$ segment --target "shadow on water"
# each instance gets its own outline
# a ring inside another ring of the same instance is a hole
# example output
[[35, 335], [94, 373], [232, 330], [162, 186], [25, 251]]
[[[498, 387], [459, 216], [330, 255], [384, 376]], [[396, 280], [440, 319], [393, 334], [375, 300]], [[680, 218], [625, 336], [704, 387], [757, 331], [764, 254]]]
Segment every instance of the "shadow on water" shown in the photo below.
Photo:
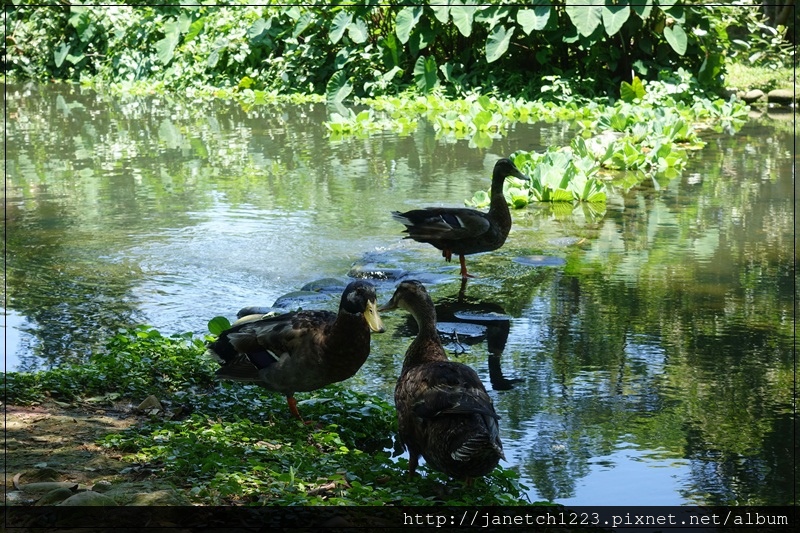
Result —
[[[457, 265], [445, 263], [433, 247], [402, 239], [402, 228], [388, 212], [434, 205], [459, 206], [477, 190], [486, 190], [495, 160], [519, 150], [540, 150], [569, 143], [571, 124], [517, 125], [488, 149], [470, 149], [467, 141], [441, 140], [425, 125], [405, 137], [389, 134], [332, 141], [325, 132], [323, 106], [265, 106], [247, 111], [223, 101], [205, 105], [201, 111], [153, 97], [110, 102], [74, 86], [8, 86], [6, 135], [7, 361], [22, 371], [83, 360], [121, 326], [148, 322], [164, 333], [205, 332], [208, 319], [250, 306], [272, 307], [281, 296], [302, 290], [280, 305], [335, 309], [340, 288], [352, 277], [373, 276], [383, 303], [400, 279], [420, 279], [432, 293], [449, 356], [474, 368], [485, 382], [500, 415], [507, 462], [530, 488], [530, 497], [578, 505], [783, 504], [793, 503], [793, 323], [795, 293], [793, 131], [783, 124], [752, 120], [736, 137], [702, 135], [707, 144], [675, 180], [658, 177], [630, 190], [615, 190], [606, 206], [531, 206], [513, 213], [514, 225], [503, 249], [469, 257], [472, 279], [462, 287]], [[397, 314], [385, 317], [386, 334], [373, 336], [372, 356], [347, 385], [390, 399], [414, 326]]]

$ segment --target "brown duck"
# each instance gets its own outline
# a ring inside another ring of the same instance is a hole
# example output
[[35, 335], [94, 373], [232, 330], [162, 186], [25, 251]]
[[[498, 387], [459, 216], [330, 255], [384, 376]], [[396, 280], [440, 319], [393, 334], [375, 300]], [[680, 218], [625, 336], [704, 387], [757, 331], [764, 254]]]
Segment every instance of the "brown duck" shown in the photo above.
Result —
[[476, 477], [487, 475], [497, 466], [500, 459], [505, 459], [499, 433], [498, 419], [493, 404], [476, 372], [465, 364], [448, 361], [437, 331], [434, 305], [424, 286], [418, 281], [411, 280], [400, 283], [390, 301], [379, 310], [403, 309], [411, 313], [419, 326], [419, 333], [406, 351], [403, 367], [395, 389], [395, 398], [400, 439], [409, 453], [409, 473], [414, 474], [421, 455], [430, 467], [457, 479], [465, 479], [469, 482]]
[[488, 213], [468, 208], [453, 208], [431, 207], [403, 212], [392, 211], [393, 218], [406, 226], [407, 237], [417, 241], [430, 244], [441, 251], [444, 258], [449, 262], [453, 254], [458, 254], [461, 268], [461, 277], [465, 279], [472, 276], [468, 274], [465, 262], [465, 255], [495, 250], [501, 247], [505, 242], [512, 224], [512, 220], [503, 191], [504, 182], [507, 177], [512, 176], [526, 180], [530, 179], [520, 172], [509, 159], [500, 159], [494, 166], [491, 188], [490, 207]]
[[295, 392], [312, 391], [353, 376], [365, 362], [370, 352], [370, 331], [381, 332], [385, 330], [378, 313], [375, 288], [370, 282], [359, 280], [349, 284], [343, 292], [338, 313], [322, 310], [299, 311], [265, 318], [260, 315], [244, 316], [207, 347], [223, 362], [216, 375], [223, 379], [256, 383], [270, 390], [286, 395], [290, 413], [302, 421], [294, 396]]

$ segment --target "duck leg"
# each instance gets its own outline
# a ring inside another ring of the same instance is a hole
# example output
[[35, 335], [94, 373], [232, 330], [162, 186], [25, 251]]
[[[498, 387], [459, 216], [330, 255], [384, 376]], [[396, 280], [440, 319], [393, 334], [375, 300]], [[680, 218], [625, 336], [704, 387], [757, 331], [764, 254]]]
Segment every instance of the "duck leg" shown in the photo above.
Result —
[[462, 279], [466, 280], [468, 278], [474, 278], [475, 276], [468, 273], [467, 270], [465, 262], [465, 256], [463, 255], [459, 255], [460, 264], [461, 268], [461, 275]]
[[297, 403], [295, 398], [291, 395], [287, 395], [287, 401], [289, 408], [291, 414], [296, 418], [302, 422], [304, 422], [297, 408]]

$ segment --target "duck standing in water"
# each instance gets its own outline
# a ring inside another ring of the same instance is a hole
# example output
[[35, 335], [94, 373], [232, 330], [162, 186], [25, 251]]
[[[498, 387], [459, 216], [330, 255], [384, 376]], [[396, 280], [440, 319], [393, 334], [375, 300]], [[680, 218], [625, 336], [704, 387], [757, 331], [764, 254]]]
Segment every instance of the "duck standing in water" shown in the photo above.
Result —
[[399, 308], [410, 312], [418, 324], [419, 333], [406, 351], [403, 367], [395, 389], [395, 398], [400, 439], [409, 453], [409, 473], [414, 474], [421, 455], [430, 467], [457, 479], [466, 479], [469, 484], [473, 478], [488, 475], [504, 457], [502, 444], [499, 435], [498, 416], [481, 380], [472, 368], [464, 364], [448, 360], [436, 328], [436, 317], [434, 305], [424, 286], [418, 281], [411, 280], [400, 283], [390, 301], [379, 309], [385, 311]]
[[396, 211], [392, 212], [393, 218], [406, 226], [407, 237], [419, 242], [428, 243], [441, 250], [444, 258], [449, 262], [453, 254], [458, 254], [460, 263], [462, 280], [472, 276], [466, 270], [465, 255], [495, 250], [501, 247], [505, 242], [512, 224], [512, 220], [503, 191], [505, 179], [512, 176], [525, 180], [530, 180], [517, 169], [510, 159], [500, 159], [494, 166], [491, 188], [490, 207], [488, 213], [468, 208], [455, 208], [433, 207], [408, 211], [403, 213]]
[[215, 373], [222, 379], [256, 383], [270, 390], [286, 395], [290, 412], [302, 421], [293, 393], [312, 391], [349, 378], [357, 372], [366, 360], [370, 351], [370, 331], [383, 332], [384, 328], [377, 309], [377, 299], [374, 285], [360, 279], [349, 284], [343, 292], [338, 313], [322, 310], [299, 311], [264, 318], [260, 315], [243, 317], [208, 346], [210, 352], [222, 361], [222, 367]]

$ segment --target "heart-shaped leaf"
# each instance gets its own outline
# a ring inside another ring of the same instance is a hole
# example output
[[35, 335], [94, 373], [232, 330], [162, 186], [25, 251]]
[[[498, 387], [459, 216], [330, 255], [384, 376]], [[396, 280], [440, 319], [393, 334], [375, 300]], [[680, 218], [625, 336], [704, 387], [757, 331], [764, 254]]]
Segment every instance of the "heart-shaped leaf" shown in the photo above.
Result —
[[501, 57], [507, 50], [514, 31], [513, 27], [510, 30], [506, 31], [505, 27], [499, 25], [494, 27], [486, 42], [486, 56], [487, 62], [492, 63]]

